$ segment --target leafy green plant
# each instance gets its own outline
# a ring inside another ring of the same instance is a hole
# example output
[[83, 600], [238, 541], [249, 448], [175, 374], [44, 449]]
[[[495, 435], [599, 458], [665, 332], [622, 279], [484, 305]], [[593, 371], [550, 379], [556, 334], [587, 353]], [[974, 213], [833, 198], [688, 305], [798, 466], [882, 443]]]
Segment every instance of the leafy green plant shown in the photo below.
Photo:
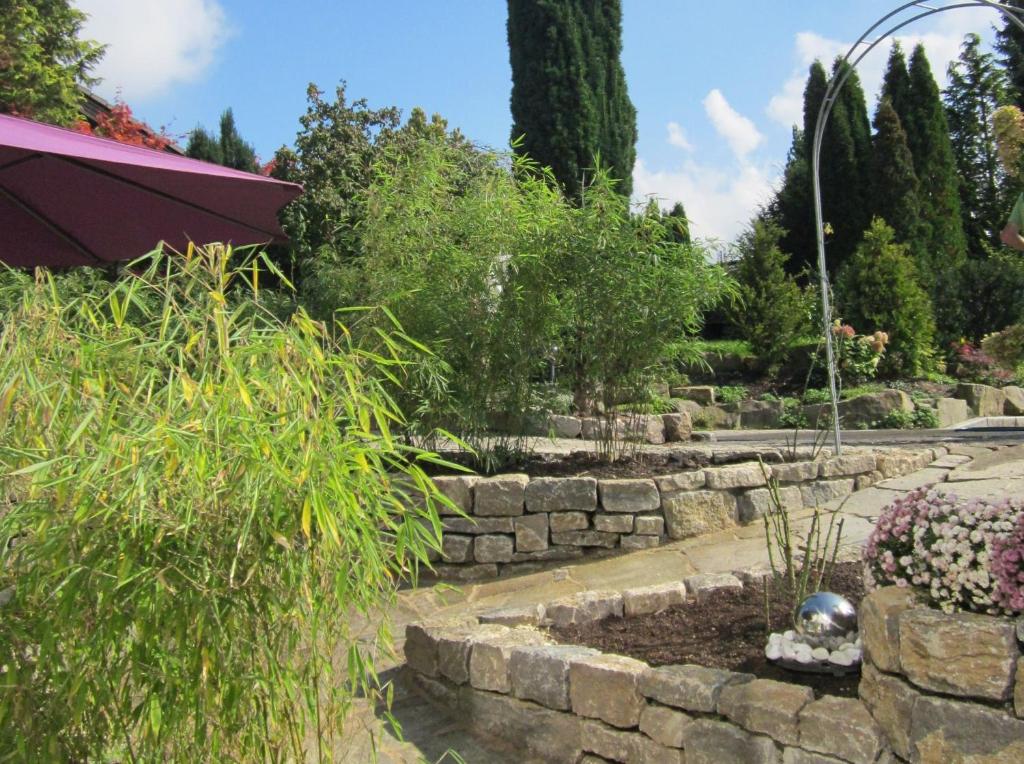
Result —
[[925, 405], [915, 404], [914, 411], [908, 411], [897, 409], [890, 412], [884, 417], [871, 425], [871, 429], [936, 429], [939, 425], [938, 415], [935, 410]]
[[722, 403], [737, 403], [747, 399], [749, 397], [749, 393], [746, 387], [741, 385], [734, 385], [732, 386], [721, 386], [716, 389], [716, 400]]
[[779, 426], [784, 429], [797, 429], [807, 427], [809, 423], [807, 418], [802, 409], [800, 401], [794, 398], [783, 398], [783, 411], [779, 418]]
[[1008, 369], [1014, 369], [1024, 361], [1024, 324], [1014, 324], [999, 332], [992, 333], [983, 338], [981, 344], [981, 350], [1001, 366]]
[[802, 402], [806, 404], [818, 404], [827, 403], [831, 400], [831, 396], [829, 390], [825, 388], [809, 388], [802, 393]]
[[5, 753], [23, 761], [331, 761], [344, 749], [343, 717], [353, 695], [381, 696], [372, 657], [390, 644], [385, 620], [366, 642], [358, 624], [375, 623], [403, 580], [415, 581], [430, 549], [440, 549], [439, 494], [419, 465], [437, 457], [394, 440], [403, 419], [387, 390], [409, 376], [412, 343], [397, 327], [377, 333], [374, 346], [357, 346], [346, 327], [318, 324], [300, 309], [285, 323], [261, 307], [258, 262], [234, 263], [230, 249], [216, 246], [135, 262], [120, 278], [66, 301], [57, 280], [44, 273], [36, 281], [8, 273], [2, 297], [12, 309], [0, 317], [0, 494], [8, 504], [0, 516], [0, 589], [14, 588], [0, 620], [0, 716]]

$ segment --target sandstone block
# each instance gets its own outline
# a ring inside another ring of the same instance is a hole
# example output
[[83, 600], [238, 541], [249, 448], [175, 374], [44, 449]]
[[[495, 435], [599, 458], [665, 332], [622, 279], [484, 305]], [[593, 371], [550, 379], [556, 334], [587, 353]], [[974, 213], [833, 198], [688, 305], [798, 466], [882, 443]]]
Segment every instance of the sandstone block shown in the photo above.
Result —
[[492, 562], [482, 564], [438, 564], [434, 566], [434, 575], [439, 579], [451, 581], [466, 582], [479, 581], [498, 577], [498, 566]]
[[829, 756], [793, 747], [786, 747], [783, 752], [782, 760], [782, 764], [843, 764], [842, 760]]
[[899, 643], [899, 616], [904, 611], [920, 607], [915, 595], [911, 589], [891, 586], [881, 588], [870, 593], [862, 600], [858, 616], [858, 625], [865, 655], [865, 662], [869, 662], [882, 671], [893, 673], [900, 673]]
[[1001, 389], [1005, 397], [1004, 408], [1002, 414], [1009, 416], [1017, 416], [1024, 415], [1024, 389], [1017, 386], [1006, 386]]
[[438, 676], [438, 664], [437, 636], [440, 629], [436, 627], [431, 627], [418, 623], [411, 623], [406, 626], [404, 647], [403, 648], [407, 665], [414, 670], [428, 677], [434, 678]]
[[904, 611], [899, 617], [900, 663], [903, 671], [912, 683], [925, 689], [963, 697], [974, 697], [1000, 701], [1011, 699], [1017, 660], [1020, 656], [1016, 641], [1013, 624], [1009, 620], [970, 613], [945, 614], [928, 609]]
[[765, 401], [749, 400], [739, 403], [739, 411], [740, 427], [744, 429], [772, 429], [779, 426], [779, 420], [784, 410], [784, 404], [780, 401]]
[[661, 506], [661, 498], [654, 481], [646, 479], [609, 479], [599, 481], [599, 492], [601, 505], [606, 512], [628, 512], [635, 513], [656, 510]]
[[619, 534], [602, 532], [594, 530], [584, 530], [582, 531], [571, 531], [551, 533], [551, 543], [558, 545], [563, 545], [577, 547], [594, 547], [613, 548], [618, 544]]
[[548, 533], [548, 514], [544, 513], [519, 517], [514, 520], [515, 536], [515, 552], [534, 552], [546, 550], [549, 546]]
[[[729, 489], [757, 487], [766, 485], [765, 473], [759, 464], [741, 464], [705, 470], [707, 486], [713, 489]], [[771, 469], [765, 466], [765, 470]]]
[[734, 526], [737, 520], [737, 500], [733, 495], [722, 491], [694, 491], [666, 494], [663, 498], [663, 508], [668, 536], [673, 539], [681, 539], [713, 532]]
[[851, 476], [873, 472], [876, 468], [876, 457], [872, 454], [849, 454], [828, 459], [820, 463], [819, 473], [821, 478], [829, 478]]
[[706, 480], [704, 470], [696, 470], [657, 477], [656, 476], [655, 482], [660, 493], [672, 493], [682, 491], [691, 491], [704, 487]]
[[941, 398], [936, 401], [935, 408], [939, 423], [939, 428], [947, 428], [971, 418], [970, 409], [966, 401], [955, 398]]
[[441, 630], [436, 634], [438, 675], [458, 684], [466, 684], [469, 680], [469, 662], [473, 637], [481, 638], [489, 636], [496, 637], [506, 634], [507, 628], [492, 624], [479, 626], [467, 626]]
[[687, 411], [673, 413], [663, 414], [662, 419], [663, 423], [665, 440], [669, 442], [680, 442], [689, 440], [693, 429], [692, 418]]
[[728, 723], [706, 719], [697, 719], [685, 729], [683, 749], [686, 753], [686, 764], [725, 764], [725, 762], [742, 762], [746, 764], [777, 764], [778, 758], [777, 749], [770, 737], [752, 735]]
[[503, 563], [511, 561], [514, 550], [514, 543], [511, 537], [503, 535], [481, 535], [474, 538], [474, 559], [480, 563]]
[[509, 474], [479, 480], [474, 487], [474, 514], [480, 517], [508, 517], [522, 515], [524, 511], [524, 503], [525, 489], [530, 480], [526, 474]]
[[912, 760], [917, 762], [978, 762], [1008, 764], [1024, 761], [1024, 722], [1000, 711], [973, 704], [953, 701], [935, 697], [921, 696], [914, 705], [910, 734], [912, 750]]
[[851, 698], [841, 698], [827, 695], [806, 705], [801, 711], [799, 717], [799, 744], [805, 749], [831, 755], [856, 764], [873, 764], [884, 744], [883, 732], [862, 702]]
[[673, 398], [682, 398], [688, 400], [693, 401], [702, 405], [715, 405], [715, 392], [713, 387], [709, 386], [681, 386], [679, 387], [672, 387], [670, 391]]
[[470, 728], [482, 735], [498, 739], [518, 747], [536, 760], [558, 764], [577, 764], [581, 750], [581, 720], [574, 715], [551, 710], [530, 702], [503, 695], [463, 688], [459, 710]]
[[603, 514], [596, 514], [593, 519], [594, 529], [597, 531], [609, 533], [632, 533], [634, 524], [634, 516], [629, 514], [619, 514], [615, 515]]
[[442, 559], [447, 563], [464, 563], [473, 560], [473, 537], [453, 534], [445, 534], [442, 539]]
[[549, 431], [557, 438], [572, 439], [580, 437], [582, 429], [581, 420], [577, 417], [558, 415], [550, 415], [547, 422]]
[[587, 529], [589, 525], [589, 518], [586, 512], [579, 511], [553, 512], [549, 517], [549, 524], [551, 532], [562, 532]]
[[683, 735], [685, 730], [693, 721], [692, 717], [682, 712], [668, 707], [655, 704], [648, 704], [642, 711], [639, 724], [640, 731], [662, 746], [681, 748], [683, 744]]
[[743, 584], [737, 577], [730, 574], [697, 574], [685, 578], [685, 584], [686, 590], [691, 597], [695, 597], [699, 601], [704, 601], [718, 593], [724, 590], [742, 590]]
[[[546, 644], [551, 640], [544, 634], [534, 629], [519, 627], [499, 632], [484, 632], [471, 637], [472, 642], [469, 665], [469, 677], [471, 685], [476, 689], [507, 694], [511, 691], [511, 682], [509, 674], [509, 663], [513, 649], [521, 646]], [[502, 628], [495, 626], [488, 626], [492, 630]]]
[[1002, 390], [994, 387], [979, 384], [959, 383], [956, 388], [955, 397], [966, 401], [974, 414], [979, 417], [996, 417], [1002, 415], [1006, 398]]
[[586, 477], [575, 477], [573, 478], [536, 478], [530, 481], [525, 490], [525, 499], [527, 512], [564, 512], [568, 511], [589, 512], [597, 507], [597, 479]]
[[878, 472], [881, 472], [884, 478], [889, 478], [903, 475], [916, 469], [916, 463], [914, 457], [907, 453], [891, 453], [887, 454], [879, 454], [876, 460]]
[[821, 480], [800, 486], [803, 504], [810, 507], [814, 507], [845, 496], [853, 492], [855, 485], [855, 480], [851, 478], [842, 478], [831, 480]]
[[637, 516], [635, 520], [634, 529], [636, 534], [640, 535], [659, 536], [664, 533], [664, 518], [660, 516]]
[[623, 535], [620, 539], [620, 546], [623, 550], [634, 551], [655, 548], [660, 545], [661, 541], [659, 536], [643, 535], [634, 534], [632, 535]]
[[753, 675], [739, 673], [693, 665], [670, 665], [646, 670], [642, 677], [640, 687], [643, 695], [662, 704], [689, 711], [705, 713], [712, 713], [716, 711], [720, 694], [723, 688], [731, 684], [748, 682], [754, 679]]
[[[749, 523], [763, 516], [774, 508], [771, 492], [768, 488], [758, 488], [746, 491], [737, 497], [738, 518], [741, 523]], [[802, 495], [799, 486], [779, 486], [778, 495], [782, 508], [788, 511], [800, 510], [803, 506]]]
[[[458, 510], [465, 514], [471, 514], [473, 510], [473, 486], [480, 479], [476, 476], [439, 476], [432, 479], [438, 490], [454, 504]], [[446, 515], [453, 514], [452, 509], [445, 507], [439, 507], [439, 514]]]
[[813, 480], [818, 476], [819, 468], [819, 462], [809, 461], [771, 465], [771, 476], [781, 483], [792, 483], [803, 482]]
[[583, 548], [574, 546], [555, 546], [542, 551], [532, 552], [517, 552], [512, 556], [511, 563], [517, 563], [562, 561], [578, 559], [583, 556]]
[[478, 617], [480, 624], [499, 624], [507, 627], [518, 626], [537, 626], [543, 621], [545, 611], [544, 604], [537, 604], [503, 608], [481, 613]]
[[863, 662], [858, 694], [885, 735], [895, 753], [904, 759], [911, 759], [910, 734], [913, 708], [918, 695], [910, 686], [899, 678], [882, 673], [876, 669], [868, 662]]
[[624, 616], [640, 615], [658, 612], [673, 606], [682, 604], [685, 600], [686, 592], [684, 584], [680, 582], [667, 583], [629, 589], [622, 591]]
[[568, 711], [571, 707], [569, 693], [569, 668], [571, 659], [597, 655], [598, 651], [589, 648], [566, 645], [515, 647], [510, 655], [510, 675], [513, 695], [518, 698], [533, 701], [552, 709]]
[[444, 533], [470, 534], [474, 535], [483, 534], [506, 533], [514, 533], [512, 518], [508, 517], [496, 518], [477, 518], [445, 517], [442, 522], [442, 528]]
[[1024, 718], [1024, 658], [1019, 658], [1017, 664], [1014, 694], [1014, 706], [1016, 715], [1021, 718]]
[[800, 741], [798, 719], [799, 712], [815, 698], [810, 688], [766, 679], [756, 679], [751, 682], [726, 686], [722, 689], [718, 703], [718, 712], [750, 731], [769, 735], [779, 742], [791, 745], [798, 745]]
[[647, 664], [620, 655], [599, 655], [575, 658], [570, 662], [570, 690], [572, 711], [580, 716], [599, 719], [615, 727], [624, 728], [636, 727], [646, 703], [639, 689], [640, 678], [647, 669]]
[[621, 617], [624, 611], [623, 598], [620, 593], [612, 591], [584, 591], [549, 602], [545, 607], [545, 623], [558, 627], [591, 623], [612, 616]]
[[617, 762], [639, 762], [641, 754], [640, 747], [642, 735], [636, 733], [619, 730], [592, 719], [582, 720], [581, 727], [581, 739], [583, 750], [595, 754], [599, 761], [604, 762], [610, 761]]

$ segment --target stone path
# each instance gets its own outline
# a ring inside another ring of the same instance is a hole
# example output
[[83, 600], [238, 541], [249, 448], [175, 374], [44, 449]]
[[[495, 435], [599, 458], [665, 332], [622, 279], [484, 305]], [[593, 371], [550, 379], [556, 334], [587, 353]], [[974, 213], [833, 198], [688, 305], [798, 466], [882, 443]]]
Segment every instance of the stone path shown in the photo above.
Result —
[[[427, 618], [450, 617], [538, 603], [590, 589], [620, 589], [674, 581], [699, 573], [719, 573], [768, 563], [763, 526], [757, 522], [745, 527], [671, 543], [657, 548], [596, 561], [586, 561], [529, 575], [465, 585], [458, 589], [436, 586], [403, 592], [391, 614], [394, 634], [400, 649], [406, 623]], [[950, 491], [962, 496], [1024, 494], [1024, 446], [950, 445], [947, 454], [920, 471], [889, 480], [822, 506], [823, 510], [838, 511], [845, 520], [840, 558], [857, 559], [878, 515], [887, 504], [910, 490], [931, 483], [944, 483]], [[440, 761], [447, 750], [455, 750], [467, 764], [502, 764], [523, 761], [521, 754], [501, 749], [495, 743], [474, 739], [446, 710], [417, 694], [416, 690], [396, 680], [395, 713], [403, 727], [402, 757], [417, 749], [426, 761]], [[792, 513], [796, 535], [806, 533], [813, 511]], [[400, 675], [400, 658], [382, 661], [392, 676]], [[411, 761], [416, 759], [395, 757], [384, 761]]]

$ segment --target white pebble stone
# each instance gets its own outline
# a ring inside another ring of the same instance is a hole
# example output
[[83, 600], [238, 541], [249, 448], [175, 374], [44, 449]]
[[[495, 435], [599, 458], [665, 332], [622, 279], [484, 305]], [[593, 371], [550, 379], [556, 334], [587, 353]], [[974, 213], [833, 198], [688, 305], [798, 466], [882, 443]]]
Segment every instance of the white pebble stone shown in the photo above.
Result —
[[856, 649], [855, 645], [849, 642], [845, 642], [839, 646], [838, 650], [843, 651], [851, 651]]
[[841, 666], [851, 666], [854, 662], [850, 655], [842, 651], [833, 651], [829, 657], [829, 662]]
[[803, 664], [808, 664], [812, 662], [812, 657], [810, 653], [799, 652], [796, 656], [796, 662]]
[[782, 657], [782, 647], [778, 644], [769, 643], [765, 649], [765, 655], [768, 660], [777, 660]]
[[782, 634], [778, 633], [771, 633], [768, 640], [768, 644], [781, 644], [783, 640]]
[[788, 641], [784, 641], [781, 646], [782, 655], [784, 659], [791, 660], [795, 659], [796, 655], [794, 647], [792, 643]]
[[796, 637], [796, 632], [792, 630], [788, 630], [783, 633], [783, 639], [786, 641], [793, 641]]
[[813, 650], [811, 654], [814, 660], [819, 661], [827, 661], [829, 657], [830, 653], [827, 649], [822, 647], [818, 647]]

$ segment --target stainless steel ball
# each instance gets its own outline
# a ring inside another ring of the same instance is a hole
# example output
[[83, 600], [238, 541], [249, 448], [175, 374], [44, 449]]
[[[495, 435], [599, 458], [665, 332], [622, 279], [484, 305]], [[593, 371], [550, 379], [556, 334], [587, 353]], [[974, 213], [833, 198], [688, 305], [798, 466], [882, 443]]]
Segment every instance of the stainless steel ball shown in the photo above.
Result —
[[796, 608], [794, 614], [794, 628], [797, 633], [807, 637], [818, 638], [842, 637], [848, 633], [857, 631], [857, 614], [851, 602], [840, 595], [830, 592], [816, 592], [803, 600]]

